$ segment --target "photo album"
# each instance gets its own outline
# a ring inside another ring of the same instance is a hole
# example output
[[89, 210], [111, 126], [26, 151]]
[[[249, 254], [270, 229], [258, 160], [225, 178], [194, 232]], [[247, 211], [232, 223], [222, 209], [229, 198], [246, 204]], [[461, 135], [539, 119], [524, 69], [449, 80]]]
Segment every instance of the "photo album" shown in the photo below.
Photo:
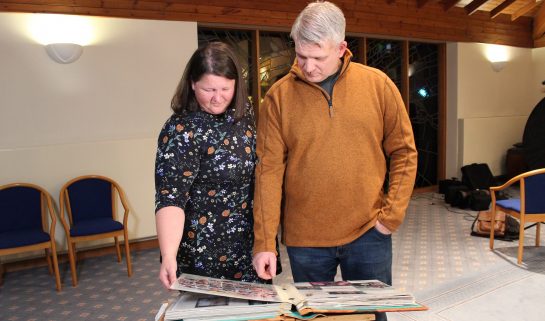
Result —
[[336, 314], [350, 314], [380, 312], [411, 311], [427, 310], [427, 307], [417, 303], [411, 294], [397, 289], [378, 280], [341, 281], [325, 282], [309, 282], [277, 285], [252, 283], [212, 278], [188, 274], [182, 274], [170, 288], [181, 292], [176, 301], [164, 307], [164, 320], [204, 321], [251, 320], [273, 319], [280, 316], [303, 320], [316, 318], [321, 315]]

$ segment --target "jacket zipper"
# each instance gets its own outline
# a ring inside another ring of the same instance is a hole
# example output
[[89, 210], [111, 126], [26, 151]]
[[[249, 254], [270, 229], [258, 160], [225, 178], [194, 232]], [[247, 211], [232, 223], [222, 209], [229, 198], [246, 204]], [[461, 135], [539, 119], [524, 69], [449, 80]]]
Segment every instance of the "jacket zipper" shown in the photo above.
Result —
[[328, 104], [328, 109], [330, 118], [333, 118], [335, 113], [334, 111], [333, 104], [332, 99], [333, 101], [333, 93], [335, 85], [338, 80], [344, 73], [347, 69], [348, 65], [352, 62], [349, 60], [346, 67], [341, 73], [337, 79], [337, 80], [333, 86], [331, 95], [328, 95], [324, 90], [324, 89], [317, 85], [313, 83], [306, 81], [307, 83], [315, 86], [321, 90], [323, 92]]
[[329, 100], [328, 98], [328, 102], [329, 114], [330, 118], [333, 118], [334, 116], [334, 111], [332, 101], [332, 94]]
[[341, 77], [347, 69], [351, 61], [348, 61], [346, 67], [339, 75], [333, 86], [331, 90], [331, 96], [330, 94], [328, 99], [328, 95], [325, 95], [326, 99], [328, 103], [329, 114], [330, 118], [333, 118], [335, 113], [334, 111], [333, 104], [333, 93], [335, 86], [337, 82]]

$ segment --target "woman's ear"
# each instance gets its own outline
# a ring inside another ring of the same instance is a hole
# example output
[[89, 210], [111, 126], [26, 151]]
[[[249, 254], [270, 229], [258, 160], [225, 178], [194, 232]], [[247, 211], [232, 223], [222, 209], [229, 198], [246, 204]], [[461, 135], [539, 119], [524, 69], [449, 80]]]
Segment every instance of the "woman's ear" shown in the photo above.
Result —
[[193, 81], [191, 81], [191, 86], [193, 91], [195, 91], [195, 82]]

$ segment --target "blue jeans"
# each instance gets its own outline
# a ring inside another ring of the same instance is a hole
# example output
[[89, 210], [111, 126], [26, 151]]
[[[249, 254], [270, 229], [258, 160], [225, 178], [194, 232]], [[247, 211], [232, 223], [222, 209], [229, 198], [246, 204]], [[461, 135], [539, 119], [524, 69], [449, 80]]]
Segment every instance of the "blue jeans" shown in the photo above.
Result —
[[[363, 280], [376, 279], [388, 284], [392, 285], [392, 242], [391, 235], [386, 235], [381, 233], [374, 228], [372, 228], [357, 239], [350, 243], [344, 245], [331, 247], [287, 247], [293, 277], [295, 282], [323, 281], [333, 281], [337, 271], [337, 267], [340, 265], [342, 280]], [[385, 313], [376, 313], [376, 320], [387, 320]]]

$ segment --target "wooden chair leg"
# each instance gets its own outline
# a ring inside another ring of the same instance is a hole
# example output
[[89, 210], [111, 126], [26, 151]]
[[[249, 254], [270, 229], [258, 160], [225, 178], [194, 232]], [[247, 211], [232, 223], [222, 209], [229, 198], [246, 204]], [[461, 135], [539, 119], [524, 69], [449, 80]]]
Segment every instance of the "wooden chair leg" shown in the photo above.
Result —
[[524, 215], [521, 215], [520, 221], [519, 232], [519, 242], [518, 251], [517, 262], [519, 265], [522, 264], [523, 251], [524, 247], [524, 234], [525, 228], [524, 230], [525, 224]]
[[494, 228], [495, 224], [496, 208], [495, 204], [493, 202], [490, 214], [491, 216], [490, 235], [489, 246], [492, 251], [494, 247]]
[[50, 251], [49, 248], [45, 248], [47, 249], [44, 249], [49, 272], [50, 275], [53, 275], [53, 270], [52, 263], [50, 255]]
[[3, 281], [4, 277], [3, 279], [4, 272], [4, 268], [2, 263], [0, 263], [0, 286], [4, 285], [3, 284]]
[[540, 245], [540, 234], [541, 226], [541, 222], [537, 222], [536, 229], [536, 242], [535, 240], [536, 247], [539, 247]]
[[53, 263], [53, 267], [55, 276], [56, 286], [57, 291], [60, 292], [61, 290], [61, 283], [59, 270], [58, 261], [56, 250], [56, 247], [54, 239], [52, 241], [52, 248], [51, 248]]
[[75, 258], [76, 254], [75, 247], [75, 243], [72, 243], [69, 239], [68, 244], [68, 250], [70, 265], [72, 281], [72, 286], [75, 287], [77, 286], [77, 282], [76, 267]]
[[114, 237], [116, 250], [118, 262], [120, 263], [121, 261], [121, 253], [119, 243], [118, 237], [116, 236]]
[[128, 234], [126, 230], [124, 232], [124, 237], [126, 260], [128, 276], [131, 277], [132, 275], [132, 267], [130, 253], [130, 249], [129, 245]]

